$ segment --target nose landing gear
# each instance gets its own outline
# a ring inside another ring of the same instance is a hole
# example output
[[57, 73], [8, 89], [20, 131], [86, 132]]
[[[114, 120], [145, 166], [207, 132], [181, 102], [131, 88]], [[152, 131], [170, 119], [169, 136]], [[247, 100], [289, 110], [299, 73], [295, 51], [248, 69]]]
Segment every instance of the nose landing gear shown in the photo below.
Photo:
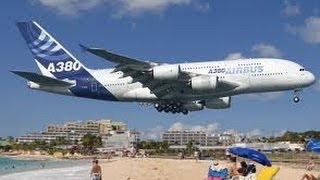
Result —
[[294, 95], [293, 99], [294, 103], [298, 103], [300, 100], [300, 92], [303, 90], [294, 90]]
[[297, 96], [294, 96], [293, 100], [296, 104], [297, 103], [300, 101], [300, 98]]

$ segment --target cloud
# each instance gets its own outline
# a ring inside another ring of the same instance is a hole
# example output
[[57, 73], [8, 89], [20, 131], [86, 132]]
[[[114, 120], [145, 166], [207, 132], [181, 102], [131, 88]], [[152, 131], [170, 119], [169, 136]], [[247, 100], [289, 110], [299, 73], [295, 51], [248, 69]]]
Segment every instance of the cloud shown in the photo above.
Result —
[[246, 132], [239, 132], [234, 129], [229, 129], [223, 132], [227, 134], [232, 134], [238, 136], [242, 138], [245, 137], [247, 138], [256, 137], [263, 135], [263, 133], [261, 129], [255, 128], [257, 129], [253, 129]]
[[257, 137], [262, 135], [263, 134], [261, 130], [259, 129], [254, 129], [246, 133], [246, 136], [249, 137]]
[[108, 9], [112, 11], [113, 17], [134, 16], [147, 12], [153, 13], [157, 13], [161, 12], [165, 10], [171, 6], [192, 6], [197, 10], [203, 12], [207, 12], [210, 8], [209, 1], [205, 0], [200, 1], [198, 0], [34, 0], [41, 5], [47, 7], [52, 8], [56, 10], [58, 14], [63, 15], [75, 15], [82, 11], [87, 11], [97, 7], [101, 5], [106, 5]]
[[211, 7], [209, 2], [204, 2], [202, 3], [194, 3], [194, 6], [195, 10], [199, 11], [200, 12], [205, 13], [209, 11], [210, 11]]
[[218, 131], [220, 126], [219, 123], [212, 123], [205, 125], [198, 125], [184, 124], [181, 122], [177, 122], [173, 124], [168, 128], [168, 131], [201, 131], [205, 132], [209, 134], [211, 134]]
[[283, 11], [282, 11], [285, 16], [290, 17], [296, 16], [300, 14], [301, 13], [300, 11], [300, 7], [298, 5], [294, 5], [292, 4], [287, 0], [285, 0], [284, 3], [285, 7], [284, 7]]
[[252, 47], [252, 51], [257, 54], [257, 55], [261, 57], [265, 57], [280, 58], [282, 55], [281, 51], [274, 46], [272, 45], [261, 43], [259, 44], [257, 44]]
[[165, 128], [162, 126], [157, 126], [153, 128], [151, 128], [141, 132], [141, 136], [143, 139], [147, 139], [160, 140], [164, 131], [165, 131]]
[[[282, 53], [279, 49], [272, 45], [263, 43], [261, 43], [253, 45], [251, 49], [252, 53], [256, 55], [256, 56], [263, 57], [278, 58], [282, 57]], [[223, 59], [228, 60], [234, 60], [243, 59], [247, 58], [240, 52], [234, 52], [229, 54]]]
[[102, 3], [106, 1], [104, 0], [34, 0], [37, 2], [41, 5], [43, 6], [52, 8], [56, 10], [58, 14], [65, 15], [74, 15], [81, 11], [85, 11], [96, 7]]
[[308, 43], [315, 44], [319, 44], [320, 42], [320, 17], [316, 17], [312, 16], [306, 19], [305, 20], [305, 24], [301, 26], [295, 26], [289, 25], [286, 27], [287, 31], [293, 34], [301, 36], [304, 41]]
[[226, 60], [234, 60], [246, 58], [241, 54], [243, 53], [237, 52], [234, 53], [231, 53], [226, 56], [225, 59]]

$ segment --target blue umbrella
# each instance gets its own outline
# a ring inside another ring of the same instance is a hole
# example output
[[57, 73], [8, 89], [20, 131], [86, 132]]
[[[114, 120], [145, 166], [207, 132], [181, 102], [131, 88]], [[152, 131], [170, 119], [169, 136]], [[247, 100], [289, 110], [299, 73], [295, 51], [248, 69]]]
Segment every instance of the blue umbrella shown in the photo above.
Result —
[[269, 161], [265, 155], [258, 151], [253, 149], [248, 148], [234, 147], [235, 148], [230, 148], [228, 151], [232, 154], [236, 155], [240, 157], [249, 159], [261, 164], [265, 166], [272, 166], [270, 161]]
[[311, 137], [306, 145], [306, 150], [311, 151], [313, 151], [317, 153], [320, 153], [320, 141], [315, 140], [317, 139], [312, 138]]

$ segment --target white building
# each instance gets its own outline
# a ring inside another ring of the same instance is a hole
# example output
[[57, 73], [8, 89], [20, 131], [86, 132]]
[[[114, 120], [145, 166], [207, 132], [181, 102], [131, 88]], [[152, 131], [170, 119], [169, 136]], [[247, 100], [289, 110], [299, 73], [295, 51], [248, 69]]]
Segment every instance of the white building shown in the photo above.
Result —
[[162, 141], [167, 143], [170, 145], [184, 146], [188, 144], [189, 142], [193, 142], [194, 145], [201, 146], [215, 146], [221, 144], [226, 145], [234, 143], [234, 139], [233, 136], [224, 134], [225, 135], [215, 134], [208, 134], [204, 132], [200, 131], [168, 131], [164, 132], [162, 137]]
[[81, 139], [85, 134], [89, 134], [101, 136], [110, 134], [110, 132], [115, 131], [124, 131], [128, 130], [127, 125], [123, 123], [110, 120], [88, 120], [90, 121], [78, 122], [68, 122], [64, 124], [60, 125], [48, 125], [46, 129], [42, 132], [38, 133], [31, 133], [22, 136], [18, 138], [18, 143], [31, 143], [35, 141], [44, 141], [49, 143], [59, 138], [62, 138], [69, 142], [73, 143], [77, 141], [77, 142], [81, 143]]
[[119, 151], [136, 149], [137, 144], [140, 140], [140, 133], [136, 131], [112, 131], [110, 134], [102, 136], [103, 147], [102, 149], [100, 148], [101, 151]]

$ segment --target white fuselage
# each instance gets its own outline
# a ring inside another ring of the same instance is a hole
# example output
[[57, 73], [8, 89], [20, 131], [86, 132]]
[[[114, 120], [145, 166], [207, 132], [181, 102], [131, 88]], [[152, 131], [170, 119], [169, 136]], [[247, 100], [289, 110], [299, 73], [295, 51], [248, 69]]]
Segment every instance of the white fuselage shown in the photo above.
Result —
[[[195, 100], [215, 98], [249, 93], [264, 92], [290, 90], [300, 89], [311, 85], [315, 80], [313, 74], [306, 70], [300, 65], [291, 61], [278, 59], [243, 59], [241, 60], [219, 61], [214, 61], [194, 63], [187, 63], [179, 64], [181, 68], [181, 71], [192, 73], [207, 75], [217, 76], [220, 81], [224, 81], [231, 82], [238, 85], [238, 87], [230, 91], [210, 92], [197, 92], [176, 94], [175, 97], [161, 97], [164, 99], [168, 99], [177, 98], [183, 100]], [[102, 69], [100, 70], [90, 70], [93, 77], [97, 80], [120, 101], [152, 101], [159, 100], [157, 96], [140, 82], [133, 82], [133, 78], [129, 77], [123, 77], [123, 72], [117, 72], [113, 73], [113, 69]]]

